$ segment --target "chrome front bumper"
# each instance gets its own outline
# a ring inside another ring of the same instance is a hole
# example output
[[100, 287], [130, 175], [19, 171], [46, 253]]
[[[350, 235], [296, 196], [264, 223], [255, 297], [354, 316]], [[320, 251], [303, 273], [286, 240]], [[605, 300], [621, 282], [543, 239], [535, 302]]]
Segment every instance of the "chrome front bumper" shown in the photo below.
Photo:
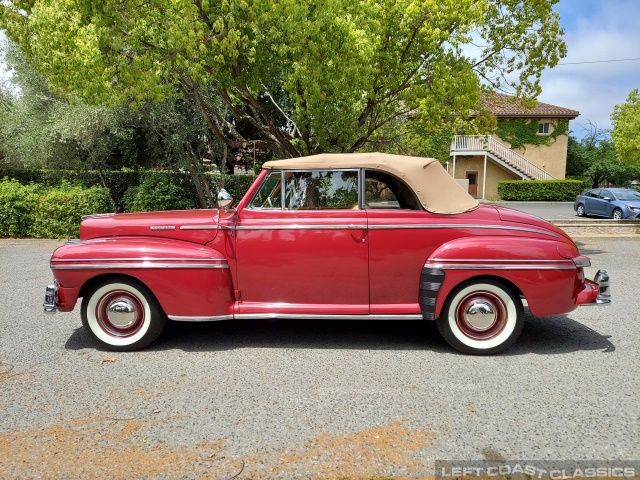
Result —
[[46, 287], [45, 298], [43, 305], [44, 311], [47, 313], [55, 313], [57, 310], [56, 306], [57, 292], [58, 288], [57, 284], [53, 284]]

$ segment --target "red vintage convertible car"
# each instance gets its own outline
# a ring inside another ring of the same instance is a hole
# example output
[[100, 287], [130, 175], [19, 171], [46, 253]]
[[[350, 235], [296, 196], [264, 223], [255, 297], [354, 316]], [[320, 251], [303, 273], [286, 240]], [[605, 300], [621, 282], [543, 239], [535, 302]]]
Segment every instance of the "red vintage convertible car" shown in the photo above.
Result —
[[207, 321], [274, 318], [311, 319], [405, 319], [435, 321], [446, 342], [464, 353], [492, 354], [512, 345], [523, 328], [523, 300], [533, 315], [544, 316], [566, 313], [583, 304], [609, 304], [609, 277], [600, 270], [593, 281], [585, 280], [583, 268], [591, 265], [564, 231], [535, 216], [505, 208], [479, 204], [446, 172], [437, 160], [372, 153], [368, 154], [327, 154], [265, 163], [262, 172], [237, 206], [223, 189], [218, 196], [219, 209], [95, 215], [81, 221], [80, 240], [69, 242], [55, 251], [50, 260], [56, 283], [47, 287], [45, 311], [71, 311], [82, 296], [81, 316], [84, 327], [100, 346], [114, 350], [133, 350], [147, 346], [160, 335], [168, 319], [176, 321]]

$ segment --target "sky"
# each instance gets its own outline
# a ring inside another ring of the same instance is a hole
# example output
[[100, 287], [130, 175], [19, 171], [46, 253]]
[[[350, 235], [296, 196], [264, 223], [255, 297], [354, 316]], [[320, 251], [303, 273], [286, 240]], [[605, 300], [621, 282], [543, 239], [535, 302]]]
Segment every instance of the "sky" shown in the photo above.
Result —
[[[567, 57], [561, 60], [561, 64], [544, 72], [541, 79], [542, 92], [538, 99], [539, 101], [580, 111], [580, 116], [570, 122], [570, 130], [580, 139], [588, 132], [583, 128], [590, 123], [603, 130], [612, 128], [610, 117], [615, 105], [624, 103], [631, 90], [640, 87], [640, 0], [559, 0], [554, 9], [561, 15], [561, 24], [565, 30], [564, 39], [567, 45]], [[7, 77], [0, 58], [0, 80]], [[622, 59], [639, 59], [634, 61], [612, 62]], [[581, 63], [606, 61], [602, 63]]]
[[[560, 63], [580, 63], [576, 65], [559, 65], [544, 72], [541, 79], [542, 94], [538, 97], [539, 101], [580, 111], [580, 116], [570, 122], [570, 129], [577, 138], [582, 138], [586, 132], [583, 127], [590, 122], [600, 129], [612, 128], [610, 116], [615, 105], [625, 102], [632, 89], [640, 88], [640, 0], [560, 0], [554, 9], [560, 13], [562, 26], [565, 30], [564, 40], [567, 45], [567, 56]], [[639, 60], [619, 62], [595, 63], [581, 63], [606, 60], [633, 59]]]

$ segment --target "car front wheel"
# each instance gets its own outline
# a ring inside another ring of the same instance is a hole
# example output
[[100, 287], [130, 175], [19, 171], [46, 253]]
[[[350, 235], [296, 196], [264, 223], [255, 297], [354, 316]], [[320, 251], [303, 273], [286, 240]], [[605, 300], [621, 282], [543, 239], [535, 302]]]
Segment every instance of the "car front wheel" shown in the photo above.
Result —
[[497, 281], [489, 280], [465, 282], [451, 292], [436, 323], [443, 338], [453, 347], [461, 352], [470, 354], [485, 355], [496, 353], [506, 349], [514, 343], [522, 331], [524, 321], [522, 303], [516, 295]]
[[578, 216], [582, 217], [586, 215], [585, 208], [583, 204], [579, 204], [576, 208], [576, 212]]
[[104, 280], [93, 287], [89, 294], [84, 296], [81, 309], [81, 317], [83, 325], [92, 338], [106, 349], [116, 351], [129, 351], [139, 349], [148, 345], [158, 337], [166, 325], [167, 318], [155, 297], [145, 285], [133, 279], [112, 278]]
[[623, 216], [622, 210], [621, 210], [617, 208], [613, 211], [612, 216], [612, 218], [618, 220], [620, 220], [624, 217]]

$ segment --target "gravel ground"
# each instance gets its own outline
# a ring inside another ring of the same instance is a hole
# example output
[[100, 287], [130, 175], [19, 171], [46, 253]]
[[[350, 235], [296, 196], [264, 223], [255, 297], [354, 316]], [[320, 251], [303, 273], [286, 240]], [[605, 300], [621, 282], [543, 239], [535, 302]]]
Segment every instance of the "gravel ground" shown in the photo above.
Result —
[[520, 342], [499, 357], [468, 357], [452, 351], [439, 336], [434, 324], [425, 322], [343, 322], [247, 321], [171, 325], [149, 349], [128, 354], [97, 351], [81, 328], [79, 313], [44, 315], [41, 307], [45, 285], [51, 281], [48, 258], [58, 241], [0, 240], [0, 478], [233, 478], [314, 478], [387, 476], [416, 478], [433, 475], [434, 460], [640, 460], [639, 384], [637, 287], [640, 283], [638, 238], [581, 239], [581, 251], [593, 258], [589, 278], [602, 266], [611, 274], [614, 304], [609, 307], [583, 307], [567, 315], [539, 318], [528, 315]]

